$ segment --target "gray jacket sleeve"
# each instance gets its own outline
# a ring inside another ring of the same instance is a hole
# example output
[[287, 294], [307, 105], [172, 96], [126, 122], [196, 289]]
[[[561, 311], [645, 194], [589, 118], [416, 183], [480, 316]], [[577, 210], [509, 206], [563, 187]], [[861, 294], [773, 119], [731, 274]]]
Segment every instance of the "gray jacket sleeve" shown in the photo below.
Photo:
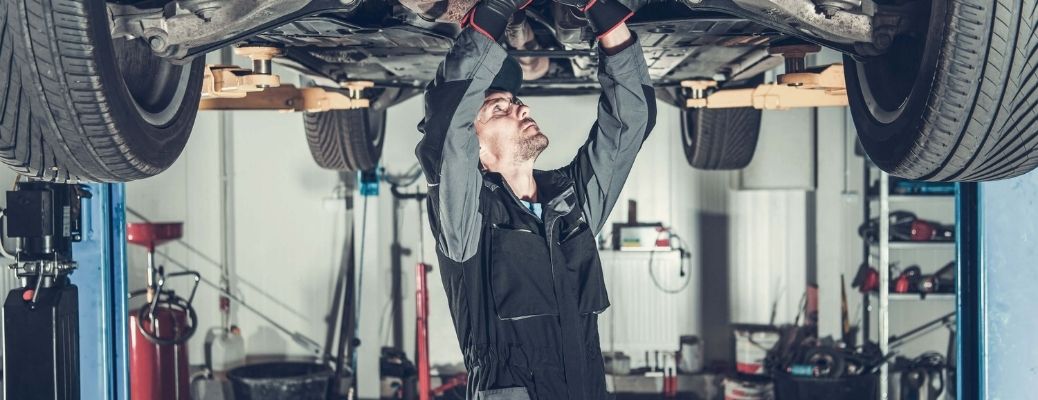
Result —
[[656, 100], [641, 46], [636, 38], [628, 47], [613, 55], [607, 55], [600, 50], [599, 80], [602, 91], [599, 99], [598, 118], [591, 130], [588, 140], [580, 149], [574, 160], [561, 170], [575, 181], [587, 222], [596, 234], [601, 230], [617, 200], [643, 142], [654, 127], [656, 116]]
[[425, 93], [425, 117], [418, 128], [424, 135], [415, 150], [428, 182], [430, 219], [440, 251], [451, 259], [460, 262], [473, 256], [477, 248], [482, 220], [478, 205], [482, 182], [479, 166], [479, 147], [474, 128], [474, 121], [485, 98], [485, 93], [506, 57], [506, 52], [500, 45], [467, 28], [458, 36], [454, 45], [438, 68], [436, 79], [429, 84]]

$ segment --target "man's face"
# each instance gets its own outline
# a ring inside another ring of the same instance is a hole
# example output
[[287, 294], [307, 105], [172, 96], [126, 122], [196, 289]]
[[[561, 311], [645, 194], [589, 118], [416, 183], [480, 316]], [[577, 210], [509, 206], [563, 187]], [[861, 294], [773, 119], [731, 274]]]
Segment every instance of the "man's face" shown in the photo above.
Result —
[[548, 146], [549, 142], [548, 138], [542, 134], [537, 124], [530, 116], [530, 109], [507, 92], [489, 92], [477, 116], [475, 123], [476, 132], [481, 148], [481, 153], [488, 153], [496, 160], [512, 160], [519, 163], [535, 160], [540, 153]]

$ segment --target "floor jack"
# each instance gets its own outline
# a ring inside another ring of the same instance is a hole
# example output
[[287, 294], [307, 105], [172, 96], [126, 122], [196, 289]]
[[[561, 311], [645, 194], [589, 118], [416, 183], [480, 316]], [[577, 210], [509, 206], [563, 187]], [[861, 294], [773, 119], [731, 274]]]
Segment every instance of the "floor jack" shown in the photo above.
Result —
[[80, 399], [80, 376], [78, 288], [69, 281], [69, 275], [77, 266], [72, 253], [72, 243], [82, 240], [81, 199], [91, 197], [83, 186], [40, 182], [18, 182], [15, 190], [7, 192], [7, 209], [2, 213], [7, 223], [6, 237], [16, 239], [15, 263], [10, 266], [17, 274], [21, 286], [9, 292], [4, 304], [4, 366], [4, 398], [23, 400], [45, 399], [50, 400]]

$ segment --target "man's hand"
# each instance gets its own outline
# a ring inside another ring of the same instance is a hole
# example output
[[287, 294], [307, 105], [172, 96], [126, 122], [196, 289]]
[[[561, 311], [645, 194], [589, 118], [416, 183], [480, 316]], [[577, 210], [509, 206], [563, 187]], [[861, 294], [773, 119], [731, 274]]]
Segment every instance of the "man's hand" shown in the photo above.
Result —
[[482, 0], [472, 8], [464, 23], [496, 42], [504, 32], [512, 15], [528, 6], [534, 0]]
[[[633, 11], [628, 8], [616, 0], [555, 0], [562, 4], [578, 8], [586, 14], [590, 26], [598, 39], [603, 39], [623, 24], [629, 18], [633, 15]], [[622, 44], [629, 40], [630, 33], [628, 30], [625, 35], [619, 35], [627, 37], [621, 39], [619, 44]], [[607, 46], [605, 40], [602, 41], [603, 46]]]

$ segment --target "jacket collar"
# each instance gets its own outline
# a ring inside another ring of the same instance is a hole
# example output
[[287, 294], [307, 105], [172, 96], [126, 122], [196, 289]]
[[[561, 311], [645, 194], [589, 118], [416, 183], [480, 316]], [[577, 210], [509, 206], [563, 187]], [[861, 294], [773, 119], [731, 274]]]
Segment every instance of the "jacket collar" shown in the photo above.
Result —
[[[538, 195], [544, 205], [555, 213], [561, 215], [565, 215], [572, 211], [577, 203], [572, 179], [567, 176], [556, 171], [549, 171], [533, 170], [533, 176], [537, 185]], [[485, 171], [484, 176], [486, 181], [492, 185], [505, 188], [512, 197], [516, 197], [501, 174], [495, 172]], [[493, 190], [497, 188], [489, 187]]]

